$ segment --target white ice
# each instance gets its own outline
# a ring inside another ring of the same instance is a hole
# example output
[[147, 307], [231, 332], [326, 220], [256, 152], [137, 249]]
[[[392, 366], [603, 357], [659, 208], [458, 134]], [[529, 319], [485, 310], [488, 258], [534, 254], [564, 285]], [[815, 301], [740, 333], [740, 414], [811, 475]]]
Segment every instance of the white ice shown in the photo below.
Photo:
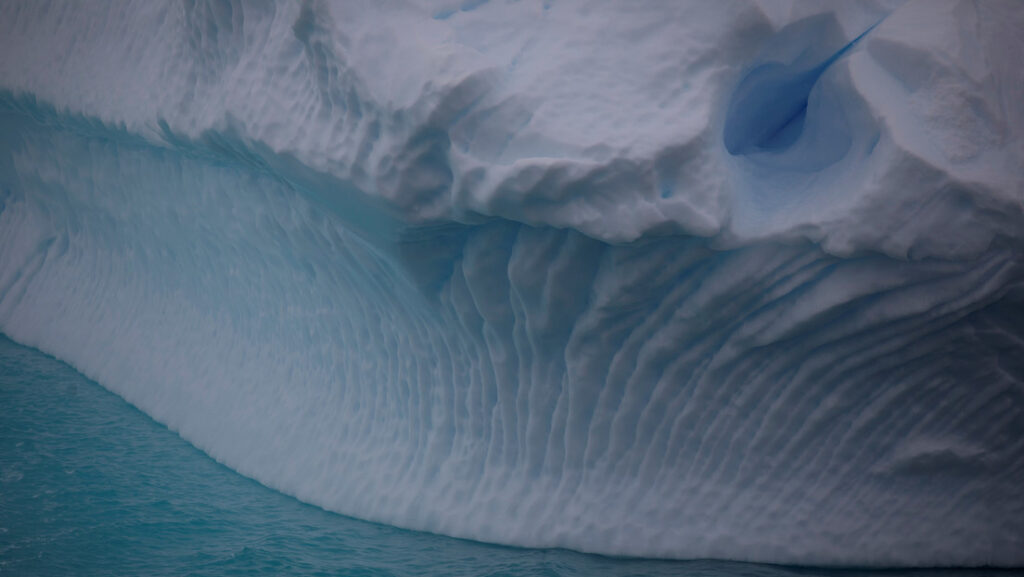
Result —
[[610, 3], [479, 0], [428, 3], [224, 2], [5, 2], [0, 11], [0, 332], [70, 363], [237, 471], [308, 502], [361, 518], [484, 541], [615, 554], [839, 565], [1024, 565], [1024, 168], [1024, 7], [1016, 1], [805, 2], [775, 1]]

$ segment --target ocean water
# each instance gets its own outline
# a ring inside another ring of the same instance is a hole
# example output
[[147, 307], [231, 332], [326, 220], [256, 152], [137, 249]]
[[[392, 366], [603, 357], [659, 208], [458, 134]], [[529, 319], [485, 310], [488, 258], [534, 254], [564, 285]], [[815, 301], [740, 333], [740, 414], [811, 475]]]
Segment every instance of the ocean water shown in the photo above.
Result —
[[864, 571], [785, 567], [718, 561], [668, 561], [609, 558], [560, 550], [533, 550], [494, 546], [363, 522], [319, 509], [267, 488], [224, 467], [118, 397], [57, 360], [0, 336], [0, 575], [318, 575], [373, 576], [438, 575], [577, 576], [678, 575], [776, 577], [806, 575], [858, 576], [943, 575], [962, 577], [1024, 575], [1024, 571], [969, 570]]

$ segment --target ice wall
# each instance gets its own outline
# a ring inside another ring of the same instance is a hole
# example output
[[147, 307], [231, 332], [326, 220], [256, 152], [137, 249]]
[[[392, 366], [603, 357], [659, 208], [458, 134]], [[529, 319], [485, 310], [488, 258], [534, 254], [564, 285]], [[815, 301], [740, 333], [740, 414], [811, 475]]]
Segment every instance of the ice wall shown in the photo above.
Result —
[[227, 465], [272, 487], [335, 511], [401, 526], [496, 542], [644, 556], [708, 557], [807, 564], [1024, 564], [1024, 154], [1023, 10], [1014, 2], [803, 3], [769, 2], [615, 4], [494, 2], [435, 4], [185, 2], [89, 3], [8, 2], [0, 14], [0, 332], [71, 363]]

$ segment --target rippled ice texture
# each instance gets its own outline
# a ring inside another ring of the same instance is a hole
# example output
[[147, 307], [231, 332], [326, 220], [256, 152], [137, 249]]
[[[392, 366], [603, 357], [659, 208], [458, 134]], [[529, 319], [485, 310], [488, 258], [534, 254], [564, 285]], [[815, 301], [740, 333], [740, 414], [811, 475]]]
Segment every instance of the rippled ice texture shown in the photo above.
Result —
[[[0, 405], [6, 410], [0, 431], [0, 572], [13, 575], [212, 575], [469, 576], [574, 576], [683, 575], [709, 577], [797, 577], [809, 575], [863, 577], [871, 572], [838, 572], [708, 561], [683, 562], [613, 559], [556, 550], [509, 549], [402, 530], [343, 517], [301, 503], [248, 480], [218, 464], [136, 410], [56, 360], [0, 338]], [[1015, 577], [1021, 573], [990, 571], [930, 571], [908, 573], [918, 577]]]
[[623, 555], [839, 565], [1024, 565], [1024, 170], [1024, 8], [1016, 1], [591, 3], [583, 2], [211, 2], [4, 2], [0, 8], [0, 332], [67, 362], [237, 472], [303, 501], [362, 519], [489, 542]]

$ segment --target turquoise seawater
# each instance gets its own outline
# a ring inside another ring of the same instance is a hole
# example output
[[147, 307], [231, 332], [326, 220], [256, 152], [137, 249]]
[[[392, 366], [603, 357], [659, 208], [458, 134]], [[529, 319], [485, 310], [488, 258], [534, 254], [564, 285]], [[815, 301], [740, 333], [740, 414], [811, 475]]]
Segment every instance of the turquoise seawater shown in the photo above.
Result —
[[359, 521], [310, 506], [267, 488], [224, 467], [130, 405], [61, 362], [0, 336], [0, 575], [126, 575], [211, 576], [217, 575], [470, 576], [591, 576], [678, 575], [780, 577], [803, 575], [915, 575], [986, 576], [1024, 575], [1024, 571], [953, 570], [891, 571], [822, 570], [715, 561], [681, 562], [608, 558], [559, 550], [529, 550], [487, 545]]

